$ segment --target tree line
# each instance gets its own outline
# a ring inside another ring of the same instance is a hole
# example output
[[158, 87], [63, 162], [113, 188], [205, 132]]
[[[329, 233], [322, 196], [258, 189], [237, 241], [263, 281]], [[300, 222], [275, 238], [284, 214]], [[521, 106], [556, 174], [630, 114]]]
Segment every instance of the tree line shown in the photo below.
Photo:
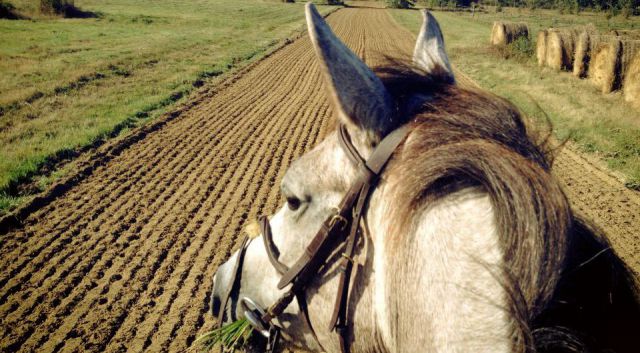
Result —
[[497, 5], [529, 8], [564, 9], [576, 11], [586, 10], [603, 11], [625, 11], [635, 12], [638, 11], [640, 6], [640, 0], [491, 0]]
[[518, 7], [534, 9], [540, 8], [545, 9], [555, 9], [575, 13], [586, 10], [595, 11], [606, 11], [611, 12], [615, 15], [622, 14], [627, 16], [632, 15], [640, 15], [640, 0], [472, 0], [387, 0], [387, 3], [393, 7], [411, 7], [418, 3], [434, 8], [442, 8], [475, 7], [481, 5], [495, 6], [499, 8], [504, 7]]

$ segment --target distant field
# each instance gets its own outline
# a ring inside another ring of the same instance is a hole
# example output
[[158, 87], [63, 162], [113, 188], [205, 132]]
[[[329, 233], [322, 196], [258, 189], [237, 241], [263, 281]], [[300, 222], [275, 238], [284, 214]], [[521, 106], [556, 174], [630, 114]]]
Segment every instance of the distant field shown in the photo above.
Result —
[[[512, 101], [531, 117], [542, 123], [547, 114], [553, 124], [555, 134], [561, 139], [570, 138], [585, 152], [596, 155], [607, 163], [610, 168], [622, 172], [628, 180], [627, 187], [640, 188], [640, 113], [624, 103], [621, 93], [603, 95], [586, 80], [579, 80], [566, 72], [558, 73], [547, 68], [539, 68], [534, 58], [519, 60], [512, 59], [504, 60], [489, 48], [491, 25], [497, 19], [528, 22], [534, 39], [538, 30], [545, 27], [593, 23], [600, 29], [615, 28], [640, 28], [640, 18], [636, 17], [628, 21], [616, 16], [609, 21], [603, 14], [560, 15], [555, 11], [521, 11], [511, 9], [507, 12], [477, 14], [473, 17], [468, 13], [434, 12], [444, 31], [446, 44], [452, 61], [460, 69], [485, 88]], [[390, 10], [397, 23], [400, 23], [416, 34], [422, 19], [416, 11]]]
[[[96, 13], [99, 18], [79, 19], [48, 18], [35, 14], [32, 20], [0, 20], [0, 147], [0, 213], [18, 202], [16, 182], [28, 177], [42, 166], [50, 156], [63, 154], [112, 133], [114, 128], [132, 127], [158, 115], [207, 80], [243, 63], [261, 56], [281, 39], [291, 35], [304, 24], [303, 4], [287, 4], [277, 1], [243, 0], [168, 0], [164, 1], [142, 0], [78, 0], [74, 3], [83, 10]], [[36, 12], [35, 1], [13, 0], [14, 5], [27, 13]], [[328, 12], [331, 7], [320, 7], [321, 11]]]

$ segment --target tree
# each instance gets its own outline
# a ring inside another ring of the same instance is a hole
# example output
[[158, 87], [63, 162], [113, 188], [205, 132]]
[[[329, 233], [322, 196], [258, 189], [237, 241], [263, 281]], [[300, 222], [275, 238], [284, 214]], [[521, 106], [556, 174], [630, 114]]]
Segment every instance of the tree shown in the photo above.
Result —
[[387, 7], [392, 8], [403, 8], [401, 9], [411, 8], [415, 6], [415, 0], [386, 0]]

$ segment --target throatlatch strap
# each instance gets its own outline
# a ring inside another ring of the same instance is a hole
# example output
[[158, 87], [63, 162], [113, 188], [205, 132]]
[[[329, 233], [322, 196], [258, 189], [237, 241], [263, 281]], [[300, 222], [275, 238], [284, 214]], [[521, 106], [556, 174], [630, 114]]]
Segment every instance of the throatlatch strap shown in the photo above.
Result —
[[364, 184], [359, 195], [357, 203], [353, 210], [353, 215], [349, 234], [346, 240], [347, 242], [343, 251], [339, 266], [340, 274], [339, 285], [333, 313], [330, 322], [329, 330], [336, 328], [348, 326], [347, 317], [347, 309], [350, 279], [353, 266], [353, 260], [358, 233], [360, 221], [366, 200], [368, 196], [370, 188], [370, 184]]
[[344, 353], [349, 353], [349, 331], [350, 325], [347, 314], [348, 310], [349, 288], [353, 265], [353, 259], [359, 228], [360, 220], [363, 215], [363, 211], [373, 183], [373, 176], [378, 176], [393, 152], [404, 139], [409, 131], [407, 125], [395, 130], [381, 141], [363, 166], [361, 156], [355, 152], [357, 158], [353, 157], [355, 147], [347, 139], [346, 128], [341, 125], [339, 139], [341, 144], [352, 161], [359, 167], [363, 174], [362, 185], [357, 202], [353, 210], [350, 230], [340, 264], [340, 277], [336, 300], [330, 324], [329, 330], [335, 329], [339, 336], [340, 349]]

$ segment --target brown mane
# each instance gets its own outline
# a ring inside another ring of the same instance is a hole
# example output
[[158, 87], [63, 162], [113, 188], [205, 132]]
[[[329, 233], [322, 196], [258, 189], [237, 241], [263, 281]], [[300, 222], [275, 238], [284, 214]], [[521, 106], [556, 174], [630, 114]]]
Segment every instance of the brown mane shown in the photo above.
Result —
[[[504, 267], [497, 273], [509, 295], [509, 311], [514, 322], [512, 335], [515, 352], [601, 351], [611, 349], [622, 352], [638, 348], [632, 329], [639, 326], [640, 314], [634, 283], [623, 263], [609, 249], [608, 243], [576, 218], [560, 186], [551, 174], [552, 156], [545, 139], [539, 139], [528, 130], [521, 113], [508, 101], [481, 90], [462, 88], [440, 79], [438, 75], [426, 75], [411, 67], [396, 63], [392, 66], [375, 70], [397, 102], [398, 121], [411, 124], [411, 132], [406, 143], [398, 149], [384, 173], [402, 181], [395, 186], [397, 193], [393, 234], [407, 234], [414, 214], [435, 199], [454, 190], [471, 186], [481, 187], [490, 195], [504, 255]], [[402, 251], [403, 239], [393, 239], [398, 251]], [[587, 281], [594, 278], [604, 281], [595, 286]], [[589, 267], [582, 264], [595, 255], [597, 261], [588, 261]], [[591, 289], [582, 293], [575, 290], [584, 287]], [[423, 98], [421, 102], [416, 102], [416, 94]]]

